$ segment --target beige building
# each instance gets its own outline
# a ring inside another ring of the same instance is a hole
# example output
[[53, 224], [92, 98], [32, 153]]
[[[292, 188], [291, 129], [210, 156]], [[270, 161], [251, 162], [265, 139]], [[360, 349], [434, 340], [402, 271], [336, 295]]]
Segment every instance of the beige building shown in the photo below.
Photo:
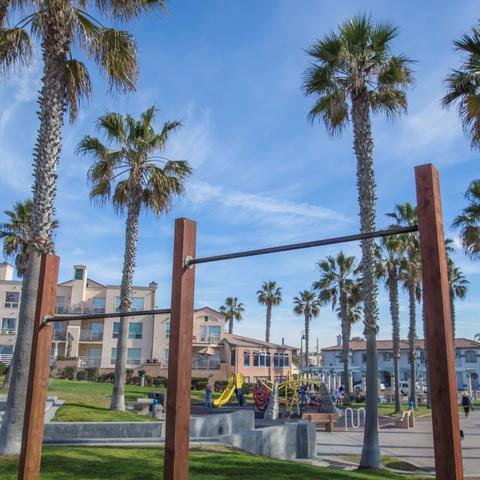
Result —
[[[208, 377], [212, 380], [225, 380], [229, 373], [243, 373], [252, 382], [258, 378], [278, 378], [286, 376], [292, 365], [293, 348], [238, 336], [225, 334], [225, 316], [208, 306], [194, 311], [192, 346], [193, 351], [192, 375], [196, 377]], [[97, 367], [103, 371], [114, 369], [119, 323], [119, 318], [100, 318], [91, 320], [74, 320], [66, 322], [55, 322], [52, 349], [52, 360], [74, 359], [74, 363], [80, 368]], [[170, 318], [168, 314], [132, 317], [129, 321], [127, 368], [140, 369], [153, 376], [168, 376]], [[74, 265], [71, 279], [58, 285], [56, 303], [56, 315], [63, 316], [87, 314], [92, 315], [118, 311], [120, 301], [120, 285], [104, 285], [88, 277], [87, 267], [83, 265]], [[0, 362], [10, 363], [14, 348], [21, 289], [21, 282], [13, 281], [13, 268], [7, 264], [0, 264], [0, 299], [1, 303]], [[152, 282], [147, 286], [133, 286], [132, 310], [140, 311], [156, 309], [156, 283]]]

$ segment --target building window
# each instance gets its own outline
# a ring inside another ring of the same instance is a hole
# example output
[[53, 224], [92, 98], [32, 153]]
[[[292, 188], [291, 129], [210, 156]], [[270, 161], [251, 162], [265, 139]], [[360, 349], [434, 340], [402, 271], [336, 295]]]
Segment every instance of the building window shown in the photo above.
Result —
[[1, 330], [2, 328], [2, 333], [14, 333], [16, 328], [16, 319], [14, 318], [3, 318], [2, 321]]
[[266, 355], [266, 366], [269, 367], [271, 366], [271, 354], [269, 353], [264, 354]]
[[221, 327], [219, 326], [210, 326], [209, 325], [208, 330], [209, 337], [213, 337], [215, 339], [219, 339], [219, 338], [221, 334]]
[[250, 352], [246, 351], [245, 350], [243, 354], [244, 356], [244, 365], [245, 367], [249, 367], [250, 365]]
[[133, 297], [132, 300], [132, 306], [131, 311], [140, 311], [144, 310], [144, 298], [142, 297]]
[[129, 329], [128, 338], [131, 339], [142, 339], [143, 323], [139, 322], [132, 322], [130, 323], [129, 324]]
[[164, 348], [164, 361], [167, 365], [168, 364], [169, 356], [169, 348]]
[[120, 322], [114, 322], [113, 325], [113, 333], [112, 337], [114, 338], [118, 338], [120, 325]]
[[385, 362], [389, 362], [393, 360], [393, 353], [391, 352], [383, 352], [383, 361]]
[[5, 301], [5, 308], [18, 308], [19, 304], [20, 293], [18, 292], [6, 292]]
[[170, 322], [167, 322], [165, 325], [165, 337], [168, 339], [170, 335]]
[[94, 315], [96, 313], [105, 313], [106, 305], [106, 298], [102, 297], [94, 297], [92, 301], [93, 311]]
[[366, 364], [367, 358], [367, 357], [366, 353], [362, 353], [362, 363], [365, 364]]
[[13, 354], [13, 345], [0, 345], [0, 355], [8, 355]]
[[420, 353], [420, 362], [421, 364], [425, 364], [425, 353], [426, 352], [422, 351]]
[[[128, 348], [127, 351], [127, 365], [140, 365], [141, 363], [141, 348]], [[112, 350], [111, 360], [111, 364], [115, 364], [116, 363], [117, 353], [117, 348], [113, 347]]]
[[253, 352], [253, 365], [254, 367], [258, 367], [259, 365], [259, 353], [257, 352]]
[[204, 316], [204, 321], [207, 322], [208, 322], [209, 318], [208, 316]]
[[280, 368], [289, 366], [289, 358], [288, 353], [282, 352], [276, 352], [278, 353], [274, 353], [274, 367]]
[[466, 350], [465, 353], [465, 362], [468, 363], [476, 363], [476, 351], [474, 350]]
[[77, 280], [83, 280], [84, 276], [84, 270], [80, 268], [75, 268], [74, 275], [74, 279]]
[[269, 359], [271, 355], [266, 352], [261, 352], [260, 355], [260, 367], [264, 367], [271, 366], [267, 363], [267, 359]]
[[236, 351], [233, 347], [232, 350], [230, 352], [230, 362], [231, 366], [235, 366], [236, 364]]

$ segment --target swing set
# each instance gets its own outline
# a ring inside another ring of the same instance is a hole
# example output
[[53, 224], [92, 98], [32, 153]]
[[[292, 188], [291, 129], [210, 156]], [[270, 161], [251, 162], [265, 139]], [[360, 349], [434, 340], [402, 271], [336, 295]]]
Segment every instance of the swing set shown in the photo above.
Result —
[[[186, 218], [175, 219], [171, 309], [101, 314], [93, 315], [95, 319], [165, 313], [171, 313], [171, 326], [169, 343], [168, 388], [166, 419], [165, 452], [163, 474], [164, 480], [188, 480], [190, 404], [190, 395], [195, 272], [195, 265], [227, 260], [403, 234], [419, 231], [422, 266], [424, 308], [429, 367], [436, 477], [440, 480], [463, 480], [455, 367], [450, 310], [450, 301], [438, 172], [430, 163], [415, 168], [419, 225], [404, 227], [320, 240], [200, 258], [196, 258], [196, 222]], [[22, 480], [39, 480], [45, 413], [45, 402], [48, 386], [50, 353], [53, 333], [52, 323], [87, 318], [92, 316], [54, 317], [59, 265], [59, 256], [45, 255], [42, 259], [34, 329], [18, 478]], [[367, 413], [366, 422], [376, 422], [377, 418], [369, 418]], [[376, 392], [367, 385], [367, 392]]]

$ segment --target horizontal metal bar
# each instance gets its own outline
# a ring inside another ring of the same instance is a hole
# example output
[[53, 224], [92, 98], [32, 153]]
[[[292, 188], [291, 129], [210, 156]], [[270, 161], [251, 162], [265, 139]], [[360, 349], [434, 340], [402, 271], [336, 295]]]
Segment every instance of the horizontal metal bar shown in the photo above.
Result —
[[44, 324], [55, 322], [61, 322], [77, 320], [89, 320], [107, 318], [116, 318], [138, 316], [148, 315], [167, 314], [172, 311], [169, 309], [159, 309], [155, 310], [136, 311], [128, 312], [118, 312], [106, 313], [92, 314], [82, 315], [60, 316], [51, 317], [44, 320]]
[[187, 259], [186, 264], [187, 267], [192, 265], [246, 257], [296, 250], [320, 246], [330, 245], [355, 241], [389, 236], [415, 232], [419, 231], [416, 224], [411, 226], [399, 227], [366, 233], [339, 237], [335, 237], [326, 239], [300, 243], [284, 245], [280, 246], [239, 252], [201, 258]]

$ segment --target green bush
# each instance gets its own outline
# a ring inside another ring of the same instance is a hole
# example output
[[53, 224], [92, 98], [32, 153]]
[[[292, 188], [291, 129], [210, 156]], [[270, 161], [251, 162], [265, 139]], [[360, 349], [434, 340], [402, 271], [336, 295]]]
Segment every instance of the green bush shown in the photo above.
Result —
[[242, 390], [244, 395], [252, 394], [254, 391], [256, 387], [256, 384], [254, 383], [244, 383]]
[[126, 376], [127, 380], [134, 376], [134, 369], [128, 369], [127, 367], [126, 372]]
[[215, 381], [214, 386], [214, 391], [217, 392], [222, 392], [226, 387], [228, 383], [227, 381], [221, 380], [219, 381]]
[[115, 378], [114, 372], [110, 372], [100, 375], [99, 380], [100, 381], [106, 383], [113, 383], [114, 381], [114, 376]]
[[153, 379], [153, 386], [158, 387], [167, 387], [167, 379], [166, 377], [158, 376]]
[[76, 379], [76, 380], [81, 381], [87, 380], [87, 372], [84, 370], [80, 370], [77, 372]]
[[6, 375], [6, 374], [8, 370], [8, 366], [5, 364], [1, 362], [0, 363], [0, 375]]
[[90, 368], [86, 368], [84, 371], [86, 374], [86, 379], [89, 381], [96, 381], [99, 375], [99, 372], [98, 367], [88, 367]]
[[194, 390], [204, 390], [206, 387], [208, 383], [208, 379], [206, 378], [192, 378], [191, 381], [191, 389]]
[[62, 377], [69, 380], [75, 380], [77, 376], [77, 367], [69, 366], [62, 369]]

